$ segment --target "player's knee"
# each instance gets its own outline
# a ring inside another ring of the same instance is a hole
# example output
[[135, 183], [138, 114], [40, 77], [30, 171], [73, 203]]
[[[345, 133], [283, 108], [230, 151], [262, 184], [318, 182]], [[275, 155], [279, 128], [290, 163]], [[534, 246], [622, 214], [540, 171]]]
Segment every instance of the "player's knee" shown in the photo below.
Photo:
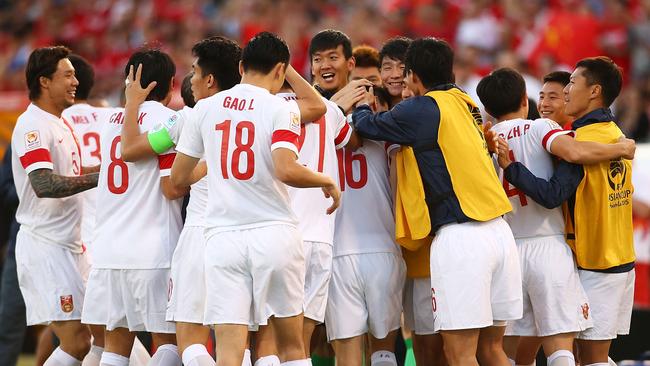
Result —
[[86, 354], [90, 351], [91, 345], [91, 340], [89, 332], [85, 331], [81, 331], [76, 333], [74, 340], [70, 345], [66, 345], [66, 349], [70, 351], [67, 351], [76, 358], [80, 360], [83, 359]]

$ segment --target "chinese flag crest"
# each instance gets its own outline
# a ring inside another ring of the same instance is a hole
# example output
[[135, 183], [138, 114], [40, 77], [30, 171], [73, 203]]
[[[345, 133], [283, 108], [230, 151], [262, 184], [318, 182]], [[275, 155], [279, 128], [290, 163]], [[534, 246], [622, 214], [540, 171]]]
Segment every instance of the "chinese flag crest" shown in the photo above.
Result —
[[72, 295], [66, 295], [64, 296], [60, 296], [60, 302], [62, 311], [66, 313], [72, 312], [74, 308], [73, 297]]

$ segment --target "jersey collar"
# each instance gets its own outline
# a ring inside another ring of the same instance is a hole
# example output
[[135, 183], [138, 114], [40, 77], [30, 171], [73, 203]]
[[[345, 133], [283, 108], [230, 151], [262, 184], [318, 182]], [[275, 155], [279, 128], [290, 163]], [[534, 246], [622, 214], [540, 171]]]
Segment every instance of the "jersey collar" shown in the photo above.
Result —
[[595, 123], [610, 122], [614, 121], [614, 116], [609, 108], [599, 108], [588, 113], [582, 117], [576, 120], [572, 124], [572, 129], [575, 130], [582, 127]]

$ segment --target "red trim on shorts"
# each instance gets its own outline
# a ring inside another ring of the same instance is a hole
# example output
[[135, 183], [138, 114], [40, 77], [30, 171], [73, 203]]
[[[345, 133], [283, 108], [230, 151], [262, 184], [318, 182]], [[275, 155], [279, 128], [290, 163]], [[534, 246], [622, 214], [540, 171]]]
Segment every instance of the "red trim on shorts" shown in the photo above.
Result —
[[35, 163], [42, 162], [47, 162], [52, 163], [51, 156], [49, 150], [43, 148], [39, 148], [27, 152], [24, 156], [20, 157], [20, 161], [24, 169], [27, 169], [31, 165]]

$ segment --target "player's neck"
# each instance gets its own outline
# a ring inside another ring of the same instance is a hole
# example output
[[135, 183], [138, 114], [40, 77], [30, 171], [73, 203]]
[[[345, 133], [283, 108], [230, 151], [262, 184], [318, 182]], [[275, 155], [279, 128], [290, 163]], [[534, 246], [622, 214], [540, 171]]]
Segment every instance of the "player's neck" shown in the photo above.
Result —
[[75, 104], [74, 102], [75, 106], [77, 104], [89, 104], [87, 100], [75, 100]]
[[36, 100], [35, 99], [32, 103], [35, 105], [39, 108], [57, 117], [60, 117], [63, 111], [63, 109], [59, 107], [48, 98], [42, 96]]
[[274, 81], [272, 75], [265, 75], [257, 73], [243, 73], [240, 84], [247, 84], [259, 87], [267, 90], [270, 92], [273, 86]]
[[527, 115], [525, 112], [524, 114], [522, 109], [518, 111], [506, 114], [498, 118], [497, 119], [497, 123], [499, 123], [505, 121], [516, 119], [526, 119]]

